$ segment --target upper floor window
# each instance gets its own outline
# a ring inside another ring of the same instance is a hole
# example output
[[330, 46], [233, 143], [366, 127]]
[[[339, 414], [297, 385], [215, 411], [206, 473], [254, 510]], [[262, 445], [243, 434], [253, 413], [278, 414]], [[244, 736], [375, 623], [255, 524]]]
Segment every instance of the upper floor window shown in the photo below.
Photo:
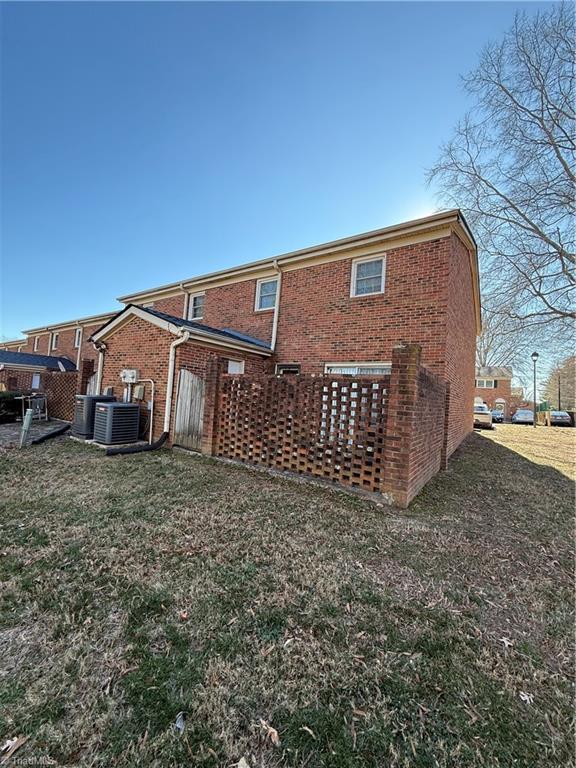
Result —
[[188, 311], [188, 320], [202, 320], [204, 313], [204, 306], [205, 294], [196, 294], [194, 295], [190, 295]]
[[352, 264], [351, 296], [355, 297], [383, 293], [385, 282], [385, 256], [380, 256], [376, 258], [371, 257], [354, 260]]
[[55, 332], [53, 332], [51, 338], [51, 350], [55, 350], [58, 348], [59, 338], [59, 333]]
[[276, 304], [277, 286], [278, 282], [276, 278], [271, 279], [266, 279], [257, 281], [256, 296], [256, 303], [255, 307], [256, 311], [266, 310], [275, 308]]
[[391, 372], [391, 363], [387, 362], [379, 362], [377, 363], [327, 363], [325, 366], [325, 373], [330, 373], [340, 375], [367, 375], [371, 376], [380, 375], [389, 375]]
[[495, 388], [496, 384], [495, 380], [491, 379], [476, 379], [476, 387], [479, 388]]
[[82, 329], [80, 328], [75, 329], [74, 346], [75, 348], [79, 348], [81, 344], [82, 333]]
[[38, 351], [39, 344], [40, 338], [41, 337], [37, 336], [34, 339], [33, 350], [34, 352]]

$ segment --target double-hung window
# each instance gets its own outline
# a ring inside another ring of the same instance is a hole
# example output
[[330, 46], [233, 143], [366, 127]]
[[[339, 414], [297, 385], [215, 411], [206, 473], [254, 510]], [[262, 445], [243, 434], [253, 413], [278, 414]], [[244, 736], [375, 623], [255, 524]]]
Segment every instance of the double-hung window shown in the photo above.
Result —
[[40, 338], [39, 336], [36, 336], [34, 339], [33, 351], [36, 352], [38, 351]]
[[75, 331], [74, 346], [75, 348], [79, 348], [81, 344], [82, 333], [82, 329], [78, 327]]
[[188, 320], [199, 320], [203, 319], [204, 311], [204, 304], [205, 296], [202, 292], [202, 294], [196, 294], [190, 295], [189, 301], [188, 314]]
[[492, 379], [477, 379], [476, 382], [476, 387], [479, 388], [495, 388], [495, 381]]
[[55, 332], [53, 332], [51, 336], [51, 350], [56, 350], [58, 347], [59, 337], [59, 333]]
[[256, 298], [256, 303], [255, 307], [256, 311], [261, 311], [275, 308], [276, 304], [277, 286], [278, 282], [276, 278], [266, 279], [257, 281]]
[[354, 260], [352, 264], [351, 297], [358, 297], [383, 293], [385, 284], [385, 255], [375, 257], [370, 257]]

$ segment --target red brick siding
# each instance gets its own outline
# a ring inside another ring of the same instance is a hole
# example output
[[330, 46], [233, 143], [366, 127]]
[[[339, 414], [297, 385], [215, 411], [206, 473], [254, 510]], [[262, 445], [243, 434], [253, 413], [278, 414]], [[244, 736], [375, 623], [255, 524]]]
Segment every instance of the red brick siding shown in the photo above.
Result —
[[14, 368], [5, 368], [0, 371], [0, 383], [5, 384], [7, 391], [30, 391], [31, 389], [33, 372]]
[[513, 399], [511, 393], [511, 379], [501, 379], [496, 381], [497, 385], [496, 388], [475, 388], [474, 393], [474, 398], [481, 398], [488, 406], [492, 410], [496, 409], [496, 399], [503, 399], [505, 403], [504, 413], [507, 418], [512, 415], [511, 411]]
[[220, 287], [208, 289], [205, 293], [203, 322], [210, 326], [223, 329], [228, 328], [242, 332], [264, 341], [271, 342], [274, 310], [259, 312], [254, 311], [257, 280], [246, 280], [246, 281]]
[[[183, 293], [166, 298], [155, 300], [150, 308], [152, 308], [157, 310], [177, 317], [182, 318], [184, 313], [185, 297]], [[146, 304], [149, 302], [142, 302], [142, 304]]]
[[[149, 378], [155, 381], [155, 395], [153, 436], [155, 440], [162, 435], [166, 400], [170, 344], [176, 339], [174, 335], [138, 317], [134, 317], [105, 341], [107, 347], [103, 369], [102, 388], [109, 386], [113, 387], [115, 396], [121, 401], [125, 386], [119, 377], [123, 368], [137, 368], [142, 379]], [[219, 349], [189, 342], [177, 347], [175, 369], [171, 431], [175, 412], [179, 368], [185, 368], [204, 379], [209, 361], [216, 357], [239, 359], [245, 359], [245, 368], [247, 372], [261, 372], [264, 364], [258, 356]], [[145, 384], [145, 400], [151, 399], [151, 385]]]
[[422, 344], [426, 364], [439, 373], [443, 373], [445, 357], [445, 331], [446, 287], [450, 257], [450, 239], [442, 239], [388, 250], [386, 256], [386, 275], [385, 292], [381, 295], [350, 298], [352, 260], [348, 259], [284, 273], [282, 278], [281, 303], [278, 325], [277, 357], [280, 362], [296, 362], [302, 364], [302, 373], [323, 373], [325, 362], [370, 361], [390, 361], [394, 345], [403, 340]]
[[[450, 384], [448, 427], [446, 442], [446, 456], [450, 456], [460, 443], [473, 429], [473, 407], [475, 384], [475, 355], [476, 331], [474, 305], [473, 285], [468, 250], [454, 233], [451, 238], [452, 242], [448, 288], [446, 351], [446, 364], [443, 373], [444, 377]], [[424, 363], [428, 365], [427, 353], [424, 353]]]
[[[59, 331], [58, 347], [53, 350], [50, 346], [51, 333], [45, 333], [32, 335], [27, 338], [26, 342], [20, 351], [35, 354], [49, 355], [68, 358], [76, 365], [78, 357], [78, 348], [74, 346], [76, 327], [63, 329]], [[95, 360], [97, 357], [97, 353], [92, 343], [88, 341], [89, 337], [101, 327], [104, 323], [99, 323], [86, 326], [83, 326], [80, 354], [80, 360]], [[39, 339], [38, 348], [34, 350], [34, 342], [37, 335]]]

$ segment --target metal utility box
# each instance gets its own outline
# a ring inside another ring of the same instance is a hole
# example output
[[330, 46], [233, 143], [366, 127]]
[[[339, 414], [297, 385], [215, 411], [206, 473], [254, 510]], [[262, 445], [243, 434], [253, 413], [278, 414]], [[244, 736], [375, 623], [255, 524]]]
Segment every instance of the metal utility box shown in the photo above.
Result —
[[72, 435], [86, 439], [91, 439], [93, 435], [95, 408], [97, 402], [110, 402], [115, 401], [116, 397], [108, 395], [76, 395], [75, 400], [74, 420], [72, 428]]
[[138, 440], [140, 416], [140, 405], [132, 403], [105, 402], [96, 404], [94, 423], [94, 439], [97, 443], [108, 445], [133, 443]]
[[133, 384], [137, 382], [139, 378], [139, 373], [137, 369], [122, 369], [120, 376], [122, 382], [127, 384], [129, 383]]

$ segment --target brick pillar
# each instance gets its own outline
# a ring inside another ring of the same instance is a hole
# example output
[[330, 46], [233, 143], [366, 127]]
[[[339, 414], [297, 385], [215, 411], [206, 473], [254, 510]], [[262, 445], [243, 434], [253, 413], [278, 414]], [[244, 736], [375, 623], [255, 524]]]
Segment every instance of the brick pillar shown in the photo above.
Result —
[[410, 473], [411, 445], [416, 402], [418, 391], [418, 378], [421, 356], [421, 346], [414, 344], [400, 343], [394, 347], [392, 355], [392, 364], [388, 400], [384, 457], [384, 476], [381, 489], [384, 496], [388, 497], [391, 502], [401, 507], [407, 507], [411, 499], [410, 490]]
[[86, 392], [88, 381], [94, 372], [94, 361], [89, 359], [83, 359], [80, 363], [78, 374], [78, 380], [76, 394], [85, 394]]
[[205, 381], [205, 390], [202, 443], [201, 452], [207, 455], [214, 455], [216, 451], [217, 430], [219, 411], [219, 390], [220, 376], [224, 369], [224, 362], [215, 355], [207, 362]]

